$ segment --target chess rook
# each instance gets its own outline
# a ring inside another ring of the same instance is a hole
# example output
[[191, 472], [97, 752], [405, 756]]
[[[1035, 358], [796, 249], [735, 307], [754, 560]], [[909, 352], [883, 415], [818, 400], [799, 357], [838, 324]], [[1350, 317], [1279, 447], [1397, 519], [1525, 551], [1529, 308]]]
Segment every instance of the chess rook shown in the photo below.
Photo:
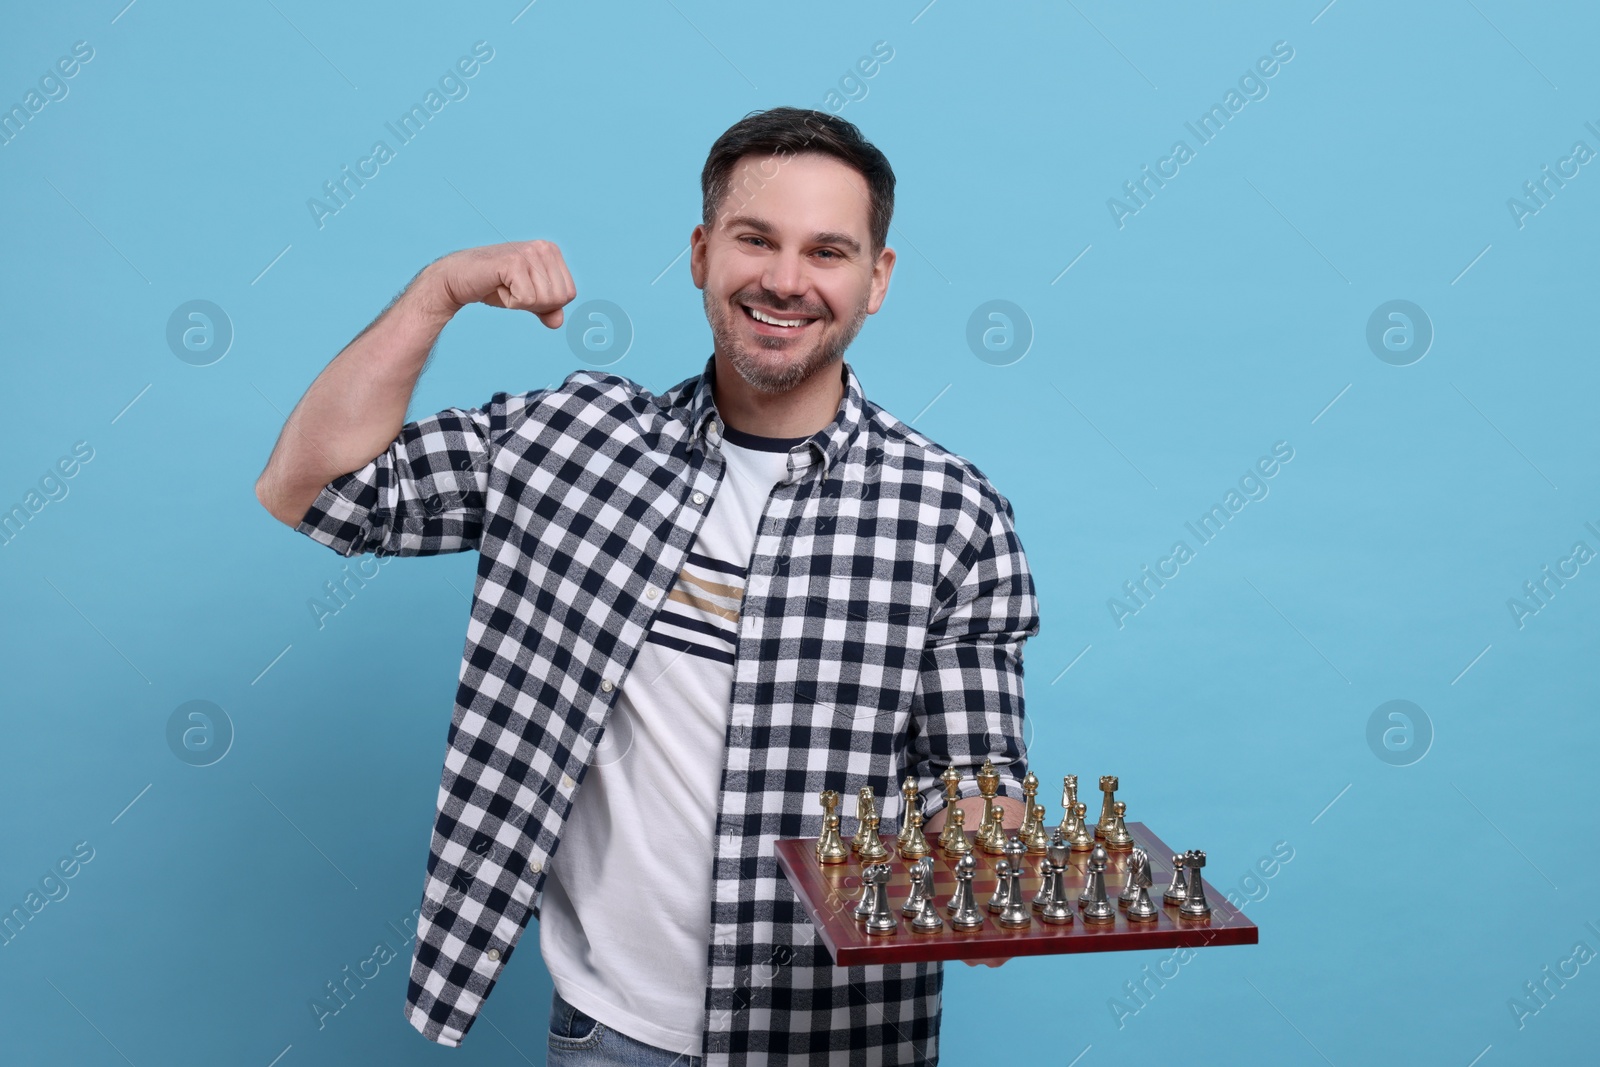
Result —
[[1212, 910], [1206, 898], [1202, 874], [1202, 870], [1206, 864], [1206, 854], [1199, 850], [1190, 850], [1184, 854], [1184, 868], [1189, 873], [1185, 899], [1179, 908], [1180, 918], [1197, 921], [1209, 919]]
[[1119, 780], [1117, 776], [1106, 775], [1100, 778], [1099, 785], [1103, 795], [1103, 806], [1094, 831], [1094, 837], [1103, 840], [1110, 829], [1114, 815], [1115, 793], [1119, 786]]

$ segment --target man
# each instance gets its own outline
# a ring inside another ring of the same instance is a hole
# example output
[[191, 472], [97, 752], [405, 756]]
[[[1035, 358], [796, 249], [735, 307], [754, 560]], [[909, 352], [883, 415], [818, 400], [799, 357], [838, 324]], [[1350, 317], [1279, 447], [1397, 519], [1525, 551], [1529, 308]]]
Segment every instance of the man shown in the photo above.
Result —
[[774, 860], [773, 840], [821, 833], [820, 791], [874, 787], [887, 826], [900, 815], [902, 778], [913, 776], [936, 834], [945, 814], [941, 772], [956, 766], [971, 827], [981, 807], [973, 775], [986, 758], [998, 768], [1011, 827], [1021, 818], [1022, 642], [1039, 629], [1034, 589], [1008, 503], [975, 468], [868, 401], [843, 353], [886, 294], [896, 254], [886, 246], [895, 179], [886, 159], [848, 122], [820, 112], [781, 108], [748, 116], [717, 139], [702, 174], [703, 220], [691, 233], [691, 275], [702, 292], [715, 350], [701, 372], [657, 396], [620, 376], [579, 370], [560, 384], [401, 424], [416, 381], [444, 324], [469, 302], [529, 311], [555, 329], [577, 291], [556, 246], [538, 240], [459, 251], [433, 263], [319, 375], [290, 417], [256, 489], [272, 515], [344, 555], [478, 551], [477, 582], [448, 744], [405, 1013], [431, 1041], [459, 1045], [534, 914], [556, 992], [551, 1014], [551, 1063], [936, 1063], [942, 972], [940, 964], [835, 968]]

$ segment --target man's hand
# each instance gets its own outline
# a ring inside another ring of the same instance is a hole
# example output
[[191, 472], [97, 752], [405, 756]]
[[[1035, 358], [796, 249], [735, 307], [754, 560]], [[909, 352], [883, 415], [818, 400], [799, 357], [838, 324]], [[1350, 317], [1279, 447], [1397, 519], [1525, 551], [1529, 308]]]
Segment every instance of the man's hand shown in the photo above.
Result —
[[532, 312], [550, 329], [559, 329], [564, 321], [563, 307], [576, 297], [575, 286], [559, 249], [552, 241], [538, 240], [470, 248], [449, 254], [433, 264], [449, 314], [470, 303], [482, 303], [492, 306]]

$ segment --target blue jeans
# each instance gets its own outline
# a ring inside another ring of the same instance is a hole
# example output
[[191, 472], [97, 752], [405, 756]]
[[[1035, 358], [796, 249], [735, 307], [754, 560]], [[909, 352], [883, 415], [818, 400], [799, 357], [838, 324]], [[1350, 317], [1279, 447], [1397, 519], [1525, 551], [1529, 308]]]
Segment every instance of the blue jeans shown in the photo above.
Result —
[[701, 1067], [701, 1059], [643, 1043], [605, 1026], [566, 1002], [558, 993], [553, 993], [549, 1030], [548, 1067]]

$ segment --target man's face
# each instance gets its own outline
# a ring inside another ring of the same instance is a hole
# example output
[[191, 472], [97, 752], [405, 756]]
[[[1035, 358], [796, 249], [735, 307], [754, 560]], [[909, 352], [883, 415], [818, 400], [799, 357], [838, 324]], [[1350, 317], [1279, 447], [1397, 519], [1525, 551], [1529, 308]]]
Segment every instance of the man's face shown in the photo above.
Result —
[[[869, 315], [876, 312], [884, 299], [896, 254], [887, 247], [874, 258], [870, 246], [870, 193], [863, 175], [835, 158], [811, 152], [794, 155], [747, 155], [734, 167], [732, 185], [712, 226], [696, 225], [691, 238], [691, 273], [702, 294], [716, 349], [751, 388], [769, 394], [785, 393], [839, 361]], [[753, 312], [788, 325], [762, 322]]]

